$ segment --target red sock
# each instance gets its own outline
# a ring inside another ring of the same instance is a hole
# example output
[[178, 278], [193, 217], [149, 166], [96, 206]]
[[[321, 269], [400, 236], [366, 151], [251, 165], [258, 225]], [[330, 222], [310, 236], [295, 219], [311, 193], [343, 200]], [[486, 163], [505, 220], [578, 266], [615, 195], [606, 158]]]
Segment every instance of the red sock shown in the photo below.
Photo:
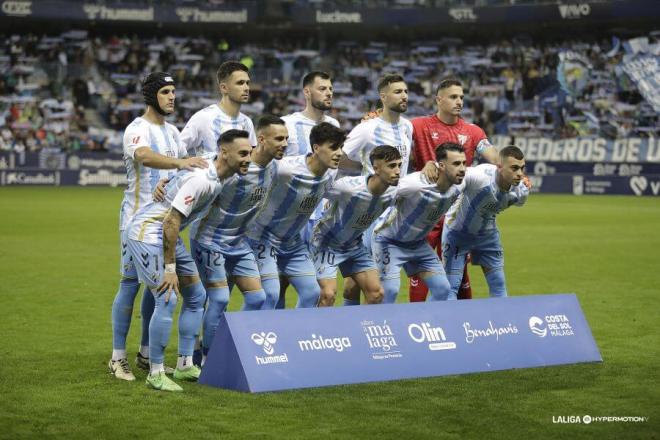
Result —
[[425, 302], [428, 292], [428, 288], [422, 279], [417, 276], [411, 276], [409, 279], [409, 298], [410, 302]]
[[463, 279], [462, 280], [461, 285], [457, 294], [457, 298], [460, 300], [467, 299], [472, 299], [472, 292], [469, 275], [467, 270], [467, 266], [466, 264], [464, 271]]

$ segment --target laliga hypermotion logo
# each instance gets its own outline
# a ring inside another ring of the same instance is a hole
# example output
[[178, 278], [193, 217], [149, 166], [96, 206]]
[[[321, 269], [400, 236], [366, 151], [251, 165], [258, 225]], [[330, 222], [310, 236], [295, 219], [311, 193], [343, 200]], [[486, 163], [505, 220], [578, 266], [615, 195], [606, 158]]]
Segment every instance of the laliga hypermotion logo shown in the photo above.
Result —
[[262, 347], [264, 352], [268, 355], [272, 355], [274, 352], [274, 345], [277, 341], [277, 336], [274, 332], [270, 332], [266, 333], [262, 332], [260, 333], [253, 333], [251, 336], [252, 341], [256, 344]]
[[544, 321], [540, 318], [536, 316], [532, 316], [529, 320], [529, 325], [531, 332], [542, 338], [547, 335], [547, 328], [545, 328]]

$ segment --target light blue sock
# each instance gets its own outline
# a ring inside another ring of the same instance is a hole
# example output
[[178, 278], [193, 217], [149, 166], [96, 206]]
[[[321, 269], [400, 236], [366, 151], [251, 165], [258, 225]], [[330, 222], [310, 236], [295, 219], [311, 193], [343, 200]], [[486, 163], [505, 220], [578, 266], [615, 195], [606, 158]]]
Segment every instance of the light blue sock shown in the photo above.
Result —
[[[450, 284], [446, 276], [442, 274], [433, 274], [422, 279], [428, 287], [431, 294], [427, 297], [427, 301], [444, 301], [450, 298], [451, 288]], [[454, 297], [450, 299], [457, 299]]]
[[463, 275], [463, 270], [461, 270], [459, 274], [458, 270], [457, 273], [447, 272], [447, 278], [450, 285], [450, 292], [448, 296], [448, 300], [453, 300], [457, 299], [457, 295], [462, 281]]
[[183, 305], [180, 313], [178, 329], [179, 329], [178, 354], [184, 356], [192, 356], [194, 351], [195, 341], [202, 323], [204, 315], [204, 304], [206, 300], [206, 292], [200, 280], [190, 285], [181, 288], [181, 292], [183, 299]]
[[400, 286], [400, 278], [396, 278], [386, 279], [383, 282], [384, 294], [383, 303], [392, 304], [396, 302], [397, 296], [399, 292]]
[[355, 299], [349, 299], [344, 297], [344, 300], [343, 305], [346, 306], [351, 306], [360, 305], [360, 300], [359, 298]]
[[207, 352], [210, 347], [222, 314], [226, 309], [230, 296], [228, 287], [207, 288], [208, 304], [207, 309], [204, 315], [203, 322], [203, 332], [202, 343], [203, 349]]
[[153, 314], [155, 305], [155, 301], [154, 297], [149, 288], [145, 286], [143, 293], [141, 305], [142, 331], [141, 346], [149, 346], [149, 326], [151, 318]]
[[491, 297], [508, 297], [505, 281], [505, 277], [504, 273], [503, 268], [497, 268], [489, 271], [485, 276], [487, 283], [489, 287], [489, 292]]
[[134, 301], [139, 289], [140, 285], [137, 279], [121, 279], [119, 287], [113, 302], [111, 315], [112, 319], [113, 341], [113, 349], [122, 350], [126, 350], [126, 341], [131, 321]]
[[320, 287], [314, 275], [308, 275], [304, 276], [297, 276], [288, 278], [296, 290], [298, 295], [298, 300], [295, 308], [310, 308], [315, 307], [318, 305], [320, 294]]
[[154, 312], [151, 319], [149, 327], [149, 355], [151, 363], [164, 363], [164, 351], [168, 344], [173, 320], [173, 316], [176, 308], [177, 300], [177, 296], [172, 292], [168, 303], [165, 303], [165, 293], [158, 295], [155, 299], [155, 305]]
[[270, 278], [268, 279], [262, 279], [262, 286], [266, 296], [266, 298], [262, 306], [262, 310], [271, 310], [275, 309], [279, 299], [280, 295], [280, 284], [278, 278]]
[[262, 307], [266, 299], [266, 295], [263, 289], [258, 290], [248, 291], [244, 292], [244, 303], [241, 310], [246, 311], [260, 310]]

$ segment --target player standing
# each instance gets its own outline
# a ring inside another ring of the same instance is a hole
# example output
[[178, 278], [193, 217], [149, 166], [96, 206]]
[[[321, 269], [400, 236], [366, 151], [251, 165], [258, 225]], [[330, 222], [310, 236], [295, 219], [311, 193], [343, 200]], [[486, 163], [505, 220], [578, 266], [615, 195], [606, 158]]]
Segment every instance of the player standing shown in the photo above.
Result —
[[279, 274], [286, 276], [298, 293], [297, 307], [315, 307], [321, 292], [315, 276], [315, 267], [309, 255], [307, 247], [299, 233], [307, 223], [311, 215], [334, 180], [342, 151], [345, 135], [343, 131], [329, 123], [323, 122], [312, 128], [310, 135], [313, 153], [303, 156], [286, 157], [279, 162], [267, 200], [248, 230], [249, 243], [257, 259], [263, 287], [266, 293], [265, 309], [273, 309], [277, 303], [280, 289]]
[[[408, 109], [408, 88], [402, 76], [395, 74], [386, 74], [380, 79], [377, 87], [383, 108], [378, 117], [361, 122], [350, 132], [344, 146], [346, 157], [341, 167], [350, 170], [361, 170], [363, 174], [373, 174], [373, 168], [369, 161], [369, 156], [372, 150], [380, 145], [391, 145], [398, 149], [402, 158], [401, 173], [402, 178], [407, 174], [412, 143], [412, 123], [401, 115]], [[344, 305], [351, 305], [359, 304], [359, 289], [351, 279], [347, 278], [344, 285]], [[371, 230], [364, 233], [365, 245], [370, 246]], [[435, 168], [430, 163], [427, 168]]]
[[502, 149], [499, 154], [499, 165], [483, 164], [468, 170], [464, 180], [464, 189], [458, 201], [446, 215], [442, 239], [442, 253], [443, 261], [451, 287], [452, 297], [456, 297], [468, 253], [471, 253], [473, 263], [481, 266], [485, 275], [491, 297], [506, 297], [507, 293], [505, 282], [503, 252], [498, 229], [495, 221], [496, 215], [513, 205], [521, 206], [526, 202], [531, 186], [528, 178], [524, 175], [525, 161], [522, 151], [513, 145]]
[[[339, 127], [339, 122], [325, 113], [332, 108], [333, 88], [330, 75], [321, 71], [311, 71], [302, 78], [302, 90], [305, 101], [305, 107], [302, 111], [292, 113], [283, 117], [289, 134], [288, 148], [287, 149], [286, 156], [305, 155], [311, 153], [311, 147], [309, 136], [312, 128], [323, 121]], [[323, 202], [321, 202], [302, 231], [303, 239], [306, 243], [309, 243], [313, 226], [323, 213]], [[286, 277], [280, 277], [280, 296], [276, 308], [285, 309], [285, 293], [289, 284]]]
[[312, 128], [316, 125], [322, 122], [326, 122], [338, 127], [340, 126], [339, 122], [334, 118], [327, 115], [326, 112], [332, 108], [333, 94], [333, 88], [330, 76], [326, 73], [321, 71], [312, 71], [305, 75], [302, 80], [302, 89], [306, 104], [304, 110], [281, 117], [285, 121], [289, 136], [288, 147], [286, 153], [287, 156], [304, 155], [311, 153], [311, 147], [309, 136]]
[[181, 142], [190, 155], [200, 155], [206, 152], [213, 153], [217, 151], [217, 143], [221, 134], [230, 129], [244, 130], [248, 132], [251, 145], [256, 146], [256, 137], [253, 124], [248, 116], [240, 112], [241, 105], [248, 102], [250, 95], [250, 81], [248, 69], [244, 64], [236, 61], [225, 61], [219, 68], [216, 75], [217, 83], [220, 96], [220, 100], [217, 104], [213, 104], [195, 113], [186, 124], [181, 133]]
[[362, 240], [362, 233], [392, 204], [401, 172], [401, 156], [398, 150], [391, 146], [378, 146], [370, 153], [370, 160], [375, 172], [368, 176], [346, 177], [336, 180], [326, 196], [330, 203], [326, 212], [314, 230], [311, 247], [317, 274], [317, 278], [321, 288], [320, 306], [332, 306], [335, 300], [337, 283], [336, 275], [338, 267], [345, 278], [350, 276], [365, 294], [366, 301], [371, 304], [383, 302], [383, 290], [374, 261]]
[[257, 263], [245, 236], [249, 222], [253, 219], [264, 202], [277, 168], [277, 161], [282, 158], [286, 149], [288, 136], [284, 121], [278, 117], [267, 115], [260, 118], [257, 124], [257, 146], [251, 153], [251, 162], [247, 174], [227, 181], [207, 214], [193, 223], [190, 232], [190, 247], [206, 290], [208, 299], [208, 305], [204, 317], [202, 346], [204, 358], [211, 346], [221, 315], [225, 310], [231, 296], [226, 276], [231, 275], [234, 282], [244, 295], [244, 304], [242, 310], [260, 310], [266, 297], [261, 282]]
[[[445, 142], [451, 142], [461, 144], [465, 150], [467, 166], [471, 166], [474, 158], [477, 157], [490, 163], [496, 163], [498, 158], [497, 150], [490, 144], [484, 131], [478, 126], [465, 122], [460, 116], [463, 108], [464, 94], [461, 82], [456, 79], [451, 78], [441, 81], [436, 91], [436, 100], [437, 112], [429, 116], [414, 118], [412, 122], [413, 128], [413, 155], [415, 168], [419, 171], [430, 161], [435, 161], [434, 151], [437, 146]], [[424, 301], [428, 291], [427, 287], [423, 281], [414, 276], [409, 279], [409, 296], [411, 302]], [[442, 218], [429, 234], [428, 239], [430, 245], [441, 255], [441, 248], [440, 241], [443, 223]], [[462, 283], [458, 299], [471, 299], [472, 295], [466, 266]]]
[[460, 186], [466, 171], [466, 158], [462, 147], [454, 143], [442, 143], [436, 150], [438, 177], [436, 182], [431, 182], [422, 172], [415, 172], [401, 179], [395, 201], [396, 207], [385, 221], [381, 221], [375, 230], [372, 243], [373, 254], [379, 268], [385, 292], [384, 303], [394, 303], [400, 288], [400, 273], [403, 266], [409, 276], [414, 275], [424, 280], [430, 287], [433, 300], [446, 300], [450, 295], [450, 285], [438, 256], [426, 241], [426, 236], [438, 221], [459, 197], [461, 190]]
[[[163, 72], [153, 72], [146, 77], [142, 84], [142, 92], [147, 109], [143, 115], [137, 118], [126, 128], [123, 139], [124, 162], [126, 167], [128, 184], [120, 209], [120, 217], [121, 263], [120, 267], [121, 281], [112, 306], [113, 352], [108, 366], [111, 374], [120, 379], [131, 381], [135, 379], [127, 360], [126, 341], [131, 321], [134, 301], [140, 286], [134, 263], [126, 249], [127, 241], [123, 233], [136, 211], [152, 200], [152, 194], [160, 180], [172, 176], [175, 169], [191, 169], [195, 167], [207, 167], [206, 162], [200, 158], [185, 158], [187, 152], [180, 146], [178, 129], [165, 121], [164, 117], [174, 112], [175, 98], [175, 84], [170, 74]], [[153, 296], [146, 290], [144, 294], [149, 313], [143, 313], [143, 329], [142, 344], [137, 357], [138, 366], [148, 366], [148, 327], [153, 307]]]
[[[252, 148], [249, 143], [247, 132], [240, 130], [230, 130], [222, 134], [219, 140], [219, 153], [205, 160], [210, 167], [203, 170], [178, 172], [165, 187], [165, 199], [161, 202], [153, 202], [140, 209], [127, 227], [128, 249], [135, 263], [139, 277], [154, 293], [156, 306], [151, 320], [149, 345], [151, 366], [146, 382], [149, 387], [165, 391], [182, 391], [181, 387], [166, 376], [163, 365], [165, 349], [168, 343], [178, 293], [183, 297], [183, 304], [179, 319], [179, 353], [174, 379], [193, 381], [198, 379], [201, 370], [192, 363], [195, 339], [201, 326], [206, 295], [192, 258], [178, 233], [199, 216], [204, 214], [220, 192], [224, 181], [236, 173], [247, 174]], [[179, 290], [179, 276], [182, 280]]]

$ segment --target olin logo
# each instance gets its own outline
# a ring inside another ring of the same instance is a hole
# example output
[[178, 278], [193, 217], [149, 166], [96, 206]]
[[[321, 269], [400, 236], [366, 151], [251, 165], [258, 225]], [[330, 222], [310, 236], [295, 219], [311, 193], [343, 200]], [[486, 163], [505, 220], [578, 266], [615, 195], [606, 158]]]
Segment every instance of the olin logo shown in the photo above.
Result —
[[420, 324], [416, 323], [410, 324], [408, 327], [408, 334], [412, 340], [418, 343], [428, 343], [428, 348], [432, 351], [456, 349], [456, 342], [448, 342], [442, 327], [432, 327], [430, 323], [425, 322]]

